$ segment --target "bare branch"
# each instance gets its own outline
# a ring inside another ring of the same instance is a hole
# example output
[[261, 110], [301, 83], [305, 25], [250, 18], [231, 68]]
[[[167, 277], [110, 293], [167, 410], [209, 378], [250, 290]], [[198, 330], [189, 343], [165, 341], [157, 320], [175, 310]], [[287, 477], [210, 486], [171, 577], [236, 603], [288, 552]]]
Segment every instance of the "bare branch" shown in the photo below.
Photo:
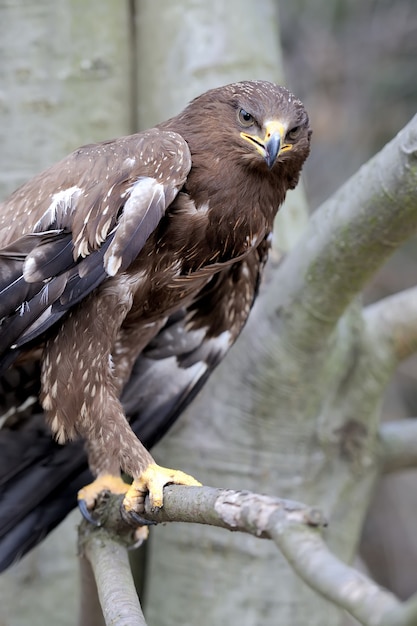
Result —
[[364, 312], [364, 317], [366, 325], [375, 345], [378, 349], [383, 345], [390, 351], [395, 362], [401, 361], [413, 354], [417, 349], [417, 286], [383, 299], [378, 302], [367, 307]]
[[286, 321], [288, 330], [295, 345], [305, 345], [323, 341], [323, 334], [329, 334], [348, 305], [373, 273], [417, 228], [417, 207], [416, 194], [417, 182], [417, 115], [403, 130], [315, 212], [304, 236], [283, 262], [274, 276], [276, 289], [270, 288], [269, 310], [275, 311], [278, 303], [281, 309], [291, 312]]
[[381, 451], [381, 458], [383, 471], [387, 473], [405, 469], [417, 467], [417, 419], [403, 419], [382, 424], [380, 428], [380, 438], [382, 446]]
[[[281, 517], [274, 516], [268, 532], [300, 577], [313, 589], [338, 606], [346, 610], [363, 624], [367, 626], [378, 626], [383, 623], [383, 618], [386, 614], [399, 606], [399, 602], [394, 595], [383, 590], [371, 580], [354, 569], [345, 564], [329, 551], [322, 538], [316, 530], [294, 523], [289, 524]], [[391, 626], [396, 626], [396, 622], [391, 622]]]
[[[79, 543], [83, 555], [90, 562], [95, 578], [100, 602], [102, 609], [105, 624], [113, 626], [146, 626], [146, 624], [135, 589], [125, 544], [121, 541], [113, 538], [111, 534], [102, 528], [94, 527], [83, 521], [80, 527]], [[117, 526], [121, 525], [119, 520]]]
[[84, 556], [80, 556], [79, 562], [80, 570], [80, 591], [81, 595], [80, 602], [80, 610], [78, 626], [105, 626], [104, 618], [99, 599], [97, 587], [90, 561]]
[[[278, 510], [290, 520], [311, 526], [326, 526], [326, 520], [318, 509], [294, 501], [266, 496], [246, 491], [237, 491], [207, 487], [196, 487], [169, 485], [164, 488], [164, 505], [162, 509], [152, 510], [149, 499], [145, 499], [145, 518], [156, 523], [179, 522], [206, 524], [234, 531], [246, 532], [261, 538], [270, 538], [267, 529], [269, 515]], [[81, 528], [80, 551], [85, 551], [84, 547], [89, 538], [105, 529], [113, 534], [126, 547], [130, 547], [136, 542], [134, 530], [120, 517], [120, 506], [124, 496], [112, 496], [101, 499], [93, 513], [100, 522], [98, 527], [82, 523]]]
[[[382, 589], [371, 580], [339, 560], [326, 546], [320, 534], [320, 529], [327, 524], [320, 511], [300, 503], [251, 493], [201, 487], [168, 486], [164, 490], [164, 508], [156, 512], [151, 510], [148, 498], [145, 503], [145, 513], [148, 518], [158, 522], [180, 521], [209, 524], [235, 531], [247, 532], [257, 537], [273, 539], [288, 561], [303, 580], [313, 589], [338, 606], [346, 610], [366, 626], [411, 626], [415, 624], [416, 600], [403, 604], [392, 594]], [[140, 610], [128, 593], [134, 594], [133, 582], [126, 572], [128, 567], [125, 546], [131, 539], [133, 531], [126, 526], [116, 547], [113, 540], [102, 535], [108, 533], [102, 528], [89, 527], [86, 538], [81, 539], [85, 554], [92, 562], [103, 607], [109, 605], [108, 585], [111, 591], [110, 608], [118, 614], [124, 608], [124, 615], [129, 615], [130, 623], [145, 624]], [[121, 497], [110, 498], [110, 506], [103, 521], [104, 526], [115, 526], [120, 530], [121, 525], [119, 512]], [[119, 621], [109, 622], [111, 618], [107, 607], [106, 624], [128, 624], [119, 617]]]
[[[269, 537], [267, 528], [270, 515], [278, 510], [287, 518], [302, 524], [317, 526], [326, 523], [319, 511], [293, 501], [271, 498], [253, 493], [224, 490], [207, 487], [189, 487], [171, 486], [164, 489], [164, 508], [156, 512], [151, 510], [148, 498], [145, 503], [146, 517], [156, 522], [178, 521], [199, 523], [222, 527], [234, 531], [241, 531], [265, 538]], [[119, 626], [127, 626], [133, 623], [137, 626], [146, 626], [134, 586], [127, 557], [126, 548], [135, 544], [134, 531], [120, 517], [120, 507], [122, 496], [117, 497], [103, 497], [96, 508], [95, 514], [101, 526], [94, 526], [83, 521], [79, 530], [79, 545], [81, 556], [90, 562], [95, 576], [100, 601], [106, 625]], [[88, 616], [84, 615], [84, 623], [88, 623]]]

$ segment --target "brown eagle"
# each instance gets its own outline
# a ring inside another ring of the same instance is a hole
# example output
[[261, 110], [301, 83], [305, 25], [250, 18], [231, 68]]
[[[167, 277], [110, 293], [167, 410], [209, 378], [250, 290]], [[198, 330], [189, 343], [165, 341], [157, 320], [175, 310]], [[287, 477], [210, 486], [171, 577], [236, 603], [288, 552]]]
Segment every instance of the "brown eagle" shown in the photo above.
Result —
[[[23, 185], [0, 206], [0, 569], [5, 567], [39, 541], [74, 505], [76, 492], [84, 512], [92, 510], [98, 493], [104, 489], [125, 494], [122, 507], [126, 516], [140, 523], [144, 497], [148, 493], [154, 508], [163, 506], [163, 486], [168, 483], [198, 484], [190, 475], [158, 466], [147, 449], [162, 436], [199, 389], [239, 335], [252, 307], [267, 256], [273, 220], [289, 189], [294, 188], [310, 148], [309, 118], [301, 102], [283, 87], [262, 80], [231, 84], [209, 91], [193, 100], [181, 114], [149, 130], [106, 142], [84, 146]], [[131, 487], [121, 480], [121, 470], [134, 478]]]

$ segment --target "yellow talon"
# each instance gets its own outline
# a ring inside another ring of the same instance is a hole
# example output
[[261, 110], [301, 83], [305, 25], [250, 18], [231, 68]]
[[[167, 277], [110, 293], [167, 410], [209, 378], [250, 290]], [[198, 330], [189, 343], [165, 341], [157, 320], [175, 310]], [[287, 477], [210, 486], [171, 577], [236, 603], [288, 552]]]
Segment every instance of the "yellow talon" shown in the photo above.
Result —
[[151, 463], [139, 477], [135, 479], [129, 488], [124, 499], [123, 504], [126, 511], [143, 511], [144, 499], [148, 493], [152, 509], [157, 509], [163, 507], [163, 489], [165, 485], [171, 484], [175, 484], [191, 486], [201, 486], [201, 483], [189, 475], [181, 471], [165, 468], [160, 466], [155, 463]]
[[102, 474], [96, 478], [93, 482], [80, 489], [77, 495], [78, 501], [84, 501], [87, 509], [92, 510], [96, 503], [98, 495], [104, 491], [108, 491], [114, 494], [126, 494], [130, 486], [126, 483], [123, 480], [120, 476], [109, 474]]

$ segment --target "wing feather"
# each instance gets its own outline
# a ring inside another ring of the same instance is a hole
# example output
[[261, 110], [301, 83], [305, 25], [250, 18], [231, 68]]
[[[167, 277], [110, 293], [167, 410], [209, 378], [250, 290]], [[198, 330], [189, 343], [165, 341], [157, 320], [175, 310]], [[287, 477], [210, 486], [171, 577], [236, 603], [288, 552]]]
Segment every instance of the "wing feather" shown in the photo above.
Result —
[[138, 179], [128, 191], [129, 195], [120, 218], [114, 238], [104, 256], [104, 265], [107, 272], [110, 276], [114, 276], [118, 271], [126, 269], [136, 257], [150, 235], [156, 227], [166, 210], [164, 186], [153, 178], [143, 177]]
[[188, 145], [177, 133], [152, 129], [143, 133], [81, 148], [65, 159], [30, 181], [10, 197], [0, 208], [0, 352], [8, 365], [13, 357], [4, 353], [13, 346], [13, 350], [39, 337], [74, 305], [78, 303], [109, 277], [125, 270], [137, 256], [183, 185], [191, 167], [191, 158]]

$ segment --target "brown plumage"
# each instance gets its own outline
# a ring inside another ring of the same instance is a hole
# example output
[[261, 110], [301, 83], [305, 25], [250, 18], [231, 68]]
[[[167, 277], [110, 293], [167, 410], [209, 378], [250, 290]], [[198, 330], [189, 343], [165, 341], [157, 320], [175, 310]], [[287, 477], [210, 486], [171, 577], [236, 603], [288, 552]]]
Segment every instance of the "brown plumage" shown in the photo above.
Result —
[[[193, 478], [158, 467], [130, 427], [124, 415], [138, 412], [141, 432], [146, 443], [152, 443], [169, 425], [236, 339], [250, 312], [268, 252], [268, 239], [276, 213], [288, 189], [294, 188], [309, 150], [311, 130], [303, 104], [285, 89], [265, 81], [235, 83], [210, 91], [195, 99], [181, 114], [152, 129], [131, 136], [83, 147], [25, 184], [0, 206], [0, 350], [4, 382], [11, 372], [36, 371], [41, 362], [41, 404], [54, 435], [62, 443], [80, 436], [86, 441], [90, 468], [99, 479], [81, 491], [80, 497], [92, 508], [97, 491], [109, 484], [113, 490], [127, 490], [116, 479], [122, 469], [135, 479], [125, 498], [124, 511], [130, 514], [140, 513], [144, 495], [148, 490], [155, 506], [162, 506], [162, 485], [172, 481], [195, 485]], [[6, 409], [0, 423], [12, 424], [29, 408]], [[30, 397], [36, 398], [36, 373], [30, 378]]]

